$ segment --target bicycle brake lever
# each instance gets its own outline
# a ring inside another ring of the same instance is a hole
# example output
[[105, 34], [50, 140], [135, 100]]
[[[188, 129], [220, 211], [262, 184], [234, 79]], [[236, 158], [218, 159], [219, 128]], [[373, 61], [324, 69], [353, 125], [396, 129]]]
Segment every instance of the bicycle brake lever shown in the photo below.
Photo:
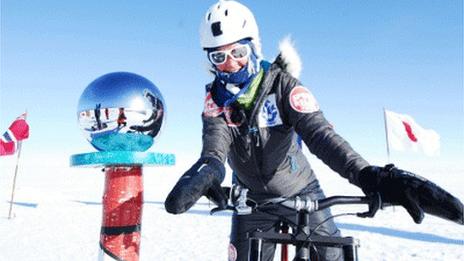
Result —
[[356, 215], [359, 217], [364, 218], [368, 217], [371, 218], [375, 216], [376, 212], [380, 209], [382, 209], [382, 200], [379, 193], [374, 193], [376, 194], [373, 194], [369, 197], [372, 199], [369, 204], [369, 208], [367, 212], [357, 213]]
[[218, 207], [217, 207], [210, 210], [210, 215], [212, 215], [216, 213], [216, 212], [225, 211], [229, 210], [234, 211], [236, 210], [235, 207], [229, 205], [224, 208]]
[[229, 210], [234, 212], [238, 214], [239, 215], [247, 215], [252, 213], [253, 209], [252, 207], [248, 206], [233, 206], [229, 205], [224, 208], [217, 207], [210, 210], [210, 215], [212, 215], [216, 213], [216, 212], [225, 211]]

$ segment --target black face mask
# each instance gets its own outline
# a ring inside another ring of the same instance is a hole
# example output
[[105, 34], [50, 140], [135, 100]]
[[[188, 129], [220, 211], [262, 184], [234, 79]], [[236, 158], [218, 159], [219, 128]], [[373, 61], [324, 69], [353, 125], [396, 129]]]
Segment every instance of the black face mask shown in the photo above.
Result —
[[230, 121], [231, 119], [232, 123], [236, 124], [239, 126], [243, 125], [243, 124], [246, 120], [247, 117], [245, 111], [237, 106], [234, 105], [230, 117]]

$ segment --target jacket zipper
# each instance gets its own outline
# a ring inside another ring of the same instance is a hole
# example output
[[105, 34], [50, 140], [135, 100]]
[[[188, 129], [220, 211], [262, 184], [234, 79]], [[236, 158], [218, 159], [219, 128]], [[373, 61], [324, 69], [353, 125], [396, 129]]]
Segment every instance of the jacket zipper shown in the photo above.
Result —
[[[268, 88], [262, 90], [258, 97], [254, 106], [248, 122], [248, 132], [247, 139], [248, 143], [251, 147], [253, 158], [254, 163], [255, 161], [255, 169], [259, 180], [263, 185], [264, 190], [267, 192], [268, 190], [266, 183], [265, 183], [261, 173], [260, 168], [262, 165], [262, 155], [260, 155], [260, 160], [259, 162], [256, 153], [257, 149], [261, 147], [260, 136], [259, 128], [256, 123], [256, 117], [260, 108], [261, 108], [264, 99], [269, 92], [272, 87], [267, 84], [269, 77], [264, 76], [262, 84], [264, 87], [268, 86]], [[249, 138], [251, 134], [252, 138]], [[253, 141], [253, 144], [249, 144]]]

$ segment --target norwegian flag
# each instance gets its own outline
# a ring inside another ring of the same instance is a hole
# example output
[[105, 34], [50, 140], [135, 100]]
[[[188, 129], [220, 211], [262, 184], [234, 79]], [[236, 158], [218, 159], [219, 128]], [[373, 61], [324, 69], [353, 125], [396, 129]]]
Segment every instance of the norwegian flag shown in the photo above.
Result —
[[26, 121], [27, 114], [25, 113], [16, 118], [16, 119], [5, 132], [0, 138], [0, 156], [11, 155], [15, 153], [19, 142], [29, 137], [29, 126]]
[[433, 130], [429, 129], [425, 129], [416, 123], [412, 117], [408, 115], [385, 110], [385, 121], [387, 129], [387, 137], [389, 146], [393, 149], [400, 151], [408, 151], [421, 152], [428, 156], [434, 156], [439, 155], [440, 147], [440, 136]]

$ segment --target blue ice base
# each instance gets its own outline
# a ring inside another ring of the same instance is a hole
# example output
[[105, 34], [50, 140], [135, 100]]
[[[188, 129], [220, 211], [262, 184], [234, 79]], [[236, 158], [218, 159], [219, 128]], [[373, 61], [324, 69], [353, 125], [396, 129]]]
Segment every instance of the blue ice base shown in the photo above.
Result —
[[70, 159], [70, 166], [75, 167], [99, 167], [113, 165], [142, 165], [147, 166], [151, 165], [166, 166], [170, 166], [175, 165], [175, 155], [171, 154], [148, 152], [124, 151], [101, 151], [97, 152], [71, 155]]

